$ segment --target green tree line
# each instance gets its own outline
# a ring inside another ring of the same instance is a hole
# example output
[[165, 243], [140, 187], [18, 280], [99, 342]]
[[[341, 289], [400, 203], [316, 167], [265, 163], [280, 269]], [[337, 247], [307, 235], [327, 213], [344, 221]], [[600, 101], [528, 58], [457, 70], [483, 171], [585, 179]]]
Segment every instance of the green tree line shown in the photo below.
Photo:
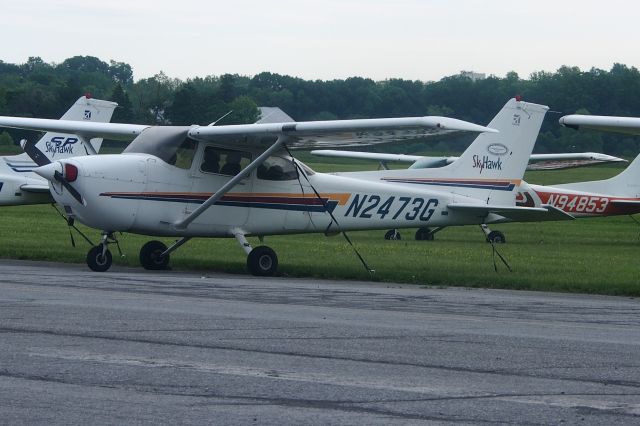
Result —
[[[640, 72], [634, 67], [616, 63], [609, 71], [595, 68], [585, 71], [575, 67], [563, 66], [555, 72], [537, 72], [525, 79], [512, 71], [503, 78], [492, 76], [477, 80], [462, 76], [452, 76], [433, 82], [393, 79], [379, 81], [358, 77], [341, 80], [309, 80], [267, 72], [260, 73], [252, 77], [233, 74], [189, 78], [185, 81], [172, 78], [161, 72], [149, 78], [134, 80], [133, 68], [128, 64], [111, 60], [107, 62], [92, 56], [74, 56], [58, 64], [46, 63], [39, 57], [31, 57], [25, 64], [11, 64], [0, 61], [0, 115], [57, 118], [82, 94], [89, 93], [94, 97], [119, 102], [112, 122], [185, 125], [206, 124], [216, 121], [232, 110], [221, 122], [225, 124], [250, 123], [257, 119], [257, 106], [278, 106], [297, 120], [316, 120], [428, 115], [445, 115], [486, 125], [509, 98], [519, 94], [527, 101], [545, 104], [551, 107], [536, 146], [536, 152], [596, 151], [616, 155], [636, 156], [640, 147], [636, 138], [593, 132], [576, 132], [557, 125], [560, 115], [579, 112], [602, 115], [640, 116]], [[434, 148], [441, 150], [461, 150], [468, 139], [445, 140]], [[14, 130], [2, 133], [0, 141], [17, 141], [27, 133]]]

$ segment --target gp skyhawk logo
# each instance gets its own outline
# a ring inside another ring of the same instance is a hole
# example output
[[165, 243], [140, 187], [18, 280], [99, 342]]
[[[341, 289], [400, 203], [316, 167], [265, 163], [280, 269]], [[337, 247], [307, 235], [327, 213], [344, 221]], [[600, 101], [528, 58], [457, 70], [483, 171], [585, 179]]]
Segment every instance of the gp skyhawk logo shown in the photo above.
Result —
[[52, 138], [45, 143], [45, 149], [47, 153], [56, 154], [73, 154], [74, 145], [78, 142], [79, 138], [70, 137], [66, 138], [62, 136], [57, 136]]

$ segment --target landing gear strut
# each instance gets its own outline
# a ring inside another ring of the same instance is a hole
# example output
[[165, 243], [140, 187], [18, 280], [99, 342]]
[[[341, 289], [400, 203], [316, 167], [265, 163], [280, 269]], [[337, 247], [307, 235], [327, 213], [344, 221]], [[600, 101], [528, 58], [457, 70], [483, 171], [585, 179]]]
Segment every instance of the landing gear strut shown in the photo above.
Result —
[[117, 238], [112, 234], [114, 233], [106, 232], [102, 234], [101, 243], [91, 248], [87, 254], [86, 261], [90, 269], [97, 272], [105, 272], [112, 266], [112, 255], [108, 248], [108, 244], [116, 243], [119, 251], [122, 255]]

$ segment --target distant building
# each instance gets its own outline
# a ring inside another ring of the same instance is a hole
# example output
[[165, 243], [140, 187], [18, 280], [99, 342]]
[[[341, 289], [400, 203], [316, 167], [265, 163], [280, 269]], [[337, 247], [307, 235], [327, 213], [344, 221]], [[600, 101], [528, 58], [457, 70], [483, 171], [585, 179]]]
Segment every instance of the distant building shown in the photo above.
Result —
[[473, 81], [482, 80], [486, 78], [486, 74], [484, 73], [478, 73], [471, 71], [461, 71], [459, 74], [460, 76], [468, 78], [472, 80]]

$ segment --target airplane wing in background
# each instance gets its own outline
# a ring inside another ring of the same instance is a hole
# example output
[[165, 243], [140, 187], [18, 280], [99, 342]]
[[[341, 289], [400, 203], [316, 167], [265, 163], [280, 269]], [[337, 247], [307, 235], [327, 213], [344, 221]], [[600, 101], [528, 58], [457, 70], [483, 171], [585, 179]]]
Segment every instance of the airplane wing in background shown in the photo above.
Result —
[[[310, 154], [326, 157], [359, 159], [372, 160], [383, 162], [401, 162], [412, 163], [411, 168], [423, 168], [442, 167], [458, 159], [456, 156], [445, 157], [425, 156], [400, 154], [380, 153], [338, 150], [313, 150]], [[527, 170], [547, 170], [571, 168], [613, 162], [629, 162], [624, 159], [600, 153], [586, 152], [582, 153], [565, 153], [543, 154], [532, 154], [530, 157], [530, 163], [527, 167]]]
[[560, 118], [559, 121], [564, 126], [576, 129], [589, 129], [610, 132], [614, 132], [635, 135], [640, 135], [640, 118], [634, 117], [601, 116], [581, 115], [568, 115]]
[[52, 131], [80, 135], [88, 139], [99, 137], [120, 140], [132, 140], [150, 126], [144, 125], [113, 123], [90, 122], [49, 119], [29, 118], [0, 116], [0, 127], [13, 128], [38, 131]]

